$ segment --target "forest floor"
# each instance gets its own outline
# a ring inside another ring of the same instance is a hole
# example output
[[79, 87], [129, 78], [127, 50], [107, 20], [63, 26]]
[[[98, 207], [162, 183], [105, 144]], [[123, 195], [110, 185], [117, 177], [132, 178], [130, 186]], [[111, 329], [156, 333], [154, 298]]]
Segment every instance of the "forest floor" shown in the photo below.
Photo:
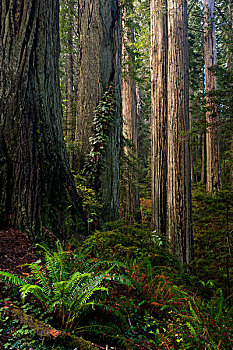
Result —
[[[19, 276], [25, 275], [26, 276], [29, 274], [30, 270], [27, 265], [34, 262], [38, 260], [38, 257], [33, 249], [33, 245], [27, 235], [12, 227], [8, 227], [0, 231], [0, 271], [7, 271], [15, 274]], [[8, 295], [4, 288], [5, 285], [4, 282], [0, 282], [0, 300], [5, 299]], [[96, 350], [101, 350], [106, 348], [99, 345], [94, 344]], [[1, 341], [1, 334], [0, 337], [0, 350], [3, 349]]]
[[14, 273], [18, 273], [18, 274], [26, 272], [27, 268], [26, 266], [22, 267], [21, 265], [34, 262], [38, 259], [33, 251], [32, 246], [30, 241], [25, 234], [20, 232], [12, 227], [9, 227], [4, 230], [0, 230], [0, 270], [4, 271], [8, 271]]
[[[27, 274], [28, 270], [27, 266], [22, 266], [22, 265], [34, 262], [38, 259], [33, 251], [31, 242], [26, 235], [11, 227], [7, 227], [6, 229], [0, 231], [0, 270], [18, 274], [19, 275]], [[2, 299], [2, 288], [5, 284], [0, 282], [0, 299]]]

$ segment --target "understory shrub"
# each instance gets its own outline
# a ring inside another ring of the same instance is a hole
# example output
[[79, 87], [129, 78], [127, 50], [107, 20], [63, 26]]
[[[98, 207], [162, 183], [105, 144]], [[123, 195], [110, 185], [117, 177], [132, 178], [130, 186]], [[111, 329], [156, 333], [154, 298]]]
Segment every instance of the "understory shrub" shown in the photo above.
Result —
[[[83, 255], [75, 255], [71, 250], [65, 251], [59, 242], [57, 245], [57, 251], [51, 251], [46, 248], [41, 246], [44, 252], [44, 262], [40, 260], [34, 263], [28, 264], [31, 274], [26, 278], [21, 278], [11, 273], [0, 271], [0, 277], [15, 285], [19, 286], [19, 290], [23, 301], [30, 294], [39, 301], [42, 308], [50, 315], [54, 315], [58, 321], [58, 326], [68, 330], [77, 326], [80, 315], [86, 309], [94, 304], [94, 300], [90, 301], [94, 294], [100, 292], [108, 292], [108, 288], [102, 284], [105, 280], [118, 279], [125, 280], [118, 276], [110, 275], [110, 271], [114, 268], [115, 264], [91, 259], [85, 259]], [[109, 269], [102, 270], [106, 265], [110, 265]]]
[[[78, 334], [98, 344], [113, 346], [122, 349], [161, 350], [165, 349], [226, 350], [233, 348], [232, 335], [233, 308], [221, 289], [215, 290], [207, 301], [199, 296], [200, 288], [192, 291], [188, 286], [196, 277], [183, 272], [177, 260], [166, 248], [166, 241], [154, 232], [138, 226], [129, 226], [122, 222], [107, 224], [105, 232], [96, 232], [87, 238], [77, 252], [69, 245], [67, 251], [58, 242], [55, 251], [39, 246], [42, 252], [41, 257], [37, 262], [29, 265], [32, 273], [27, 276], [19, 277], [7, 272], [0, 272], [1, 278], [18, 286], [23, 299], [27, 298], [27, 305], [33, 305], [35, 299], [40, 302], [40, 307], [42, 311], [38, 312], [46, 322], [51, 323], [53, 327], [62, 328], [73, 333]], [[14, 339], [14, 344], [25, 345], [26, 350], [28, 344], [23, 336], [19, 344], [18, 339]], [[0, 335], [4, 336], [7, 344], [7, 332]], [[30, 333], [32, 341], [37, 339]], [[20, 332], [20, 327], [14, 327], [15, 330]], [[199, 282], [199, 288], [203, 285]]]

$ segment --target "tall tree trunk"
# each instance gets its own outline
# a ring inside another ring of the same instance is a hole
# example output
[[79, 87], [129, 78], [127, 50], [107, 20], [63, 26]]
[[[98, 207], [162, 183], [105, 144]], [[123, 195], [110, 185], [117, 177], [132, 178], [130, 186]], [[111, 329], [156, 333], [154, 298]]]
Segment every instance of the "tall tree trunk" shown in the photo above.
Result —
[[[205, 78], [204, 80], [205, 70], [203, 65], [203, 73], [202, 92], [202, 100], [203, 114], [203, 118], [202, 118], [204, 126], [204, 130], [201, 135], [201, 183], [202, 185], [206, 185], [206, 122], [205, 107], [206, 103], [205, 96]], [[203, 55], [204, 57], [204, 53], [203, 51]], [[203, 49], [204, 51], [204, 46]]]
[[[136, 104], [137, 122], [142, 120], [142, 101], [141, 92], [139, 87], [137, 83], [136, 85]], [[138, 145], [137, 146], [138, 148]]]
[[121, 215], [128, 218], [131, 223], [133, 223], [141, 220], [140, 206], [138, 184], [137, 148], [137, 116], [136, 93], [136, 84], [133, 75], [132, 69], [134, 65], [133, 59], [128, 50], [134, 42], [134, 32], [132, 27], [132, 23], [127, 22], [127, 7], [123, 11], [123, 58], [122, 65], [123, 63], [122, 86], [122, 106], [123, 128], [123, 135], [126, 141], [124, 147], [124, 151], [125, 159], [123, 163], [121, 197]]
[[151, 124], [152, 134], [151, 138], [152, 142], [151, 150], [152, 182], [152, 221], [153, 229], [166, 235], [166, 222], [167, 218], [166, 214], [167, 202], [167, 102], [167, 80], [168, 68], [167, 64], [168, 56], [167, 18], [167, 0], [151, 0], [151, 37], [152, 41], [151, 62], [152, 71], [151, 72], [151, 98], [152, 102], [151, 107]]
[[193, 243], [191, 209], [190, 152], [190, 147], [189, 136], [186, 135], [190, 127], [189, 114], [189, 95], [188, 52], [187, 17], [187, 0], [168, 0], [168, 97], [168, 161], [167, 165], [168, 169], [167, 196], [167, 235], [173, 251], [176, 252], [179, 258], [182, 263], [189, 263], [192, 259], [192, 249]]
[[206, 185], [206, 134], [204, 131], [201, 135], [201, 183], [202, 185]]
[[[231, 113], [230, 116], [230, 131], [231, 129], [230, 138], [230, 148], [231, 162], [230, 179], [232, 189], [233, 187], [233, 109], [233, 88], [231, 83], [229, 105]], [[229, 0], [228, 7], [229, 27], [229, 38], [232, 38], [233, 32], [233, 27], [232, 8], [232, 0]], [[229, 47], [228, 66], [230, 76], [230, 80], [232, 81], [233, 75], [232, 68], [232, 40], [230, 40]]]
[[12, 222], [19, 228], [35, 235], [45, 226], [58, 234], [67, 231], [67, 222], [73, 223], [75, 228], [83, 231], [84, 225], [79, 202], [70, 170], [63, 137], [61, 120], [62, 116], [58, 69], [59, 47], [59, 4], [57, 0], [24, 0], [16, 2], [12, 0], [1, 0], [0, 8], [0, 120], [0, 223], [6, 223], [8, 217], [12, 217]]
[[75, 137], [79, 150], [76, 167], [78, 171], [84, 166], [87, 156], [91, 150], [90, 137], [93, 137], [93, 121], [96, 108], [101, 102], [104, 93], [112, 86], [114, 90], [114, 97], [112, 102], [115, 106], [115, 117], [111, 124], [108, 131], [109, 137], [104, 153], [104, 164], [102, 165], [99, 177], [100, 183], [98, 190], [102, 198], [103, 208], [103, 221], [111, 221], [119, 218], [119, 205], [120, 201], [119, 190], [119, 169], [120, 147], [121, 121], [121, 14], [118, 0], [103, 0], [97, 1], [85, 0], [79, 0], [79, 82], [77, 96], [77, 107], [76, 130]]
[[172, 251], [177, 254], [182, 264], [189, 263], [193, 257], [193, 242], [191, 208], [191, 179], [190, 156], [190, 141], [187, 132], [190, 128], [189, 113], [189, 93], [188, 60], [187, 12], [187, 0], [152, 0], [151, 5], [152, 27], [152, 54], [151, 58], [152, 68], [152, 207], [153, 227], [167, 236]]
[[217, 77], [210, 69], [217, 64], [217, 55], [215, 31], [214, 14], [214, 0], [203, 0], [204, 18], [204, 46], [205, 68], [205, 80], [206, 102], [207, 107], [206, 118], [206, 163], [207, 171], [206, 188], [207, 192], [213, 193], [219, 190], [221, 186], [220, 152], [219, 149], [218, 126], [217, 125], [218, 121], [217, 110], [213, 94], [217, 87]]
[[73, 140], [74, 135], [74, 131], [73, 106], [74, 95], [73, 90], [74, 86], [73, 81], [74, 72], [73, 67], [73, 35], [74, 5], [72, 1], [69, 5], [69, 21], [68, 26], [69, 24], [68, 31], [68, 80], [67, 82], [68, 88], [67, 119], [67, 135], [70, 140]]

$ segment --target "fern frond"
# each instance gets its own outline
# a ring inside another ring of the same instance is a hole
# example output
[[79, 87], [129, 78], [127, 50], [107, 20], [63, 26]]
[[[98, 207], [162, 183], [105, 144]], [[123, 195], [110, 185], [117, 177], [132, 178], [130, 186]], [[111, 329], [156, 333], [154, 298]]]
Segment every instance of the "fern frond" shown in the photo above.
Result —
[[40, 284], [43, 289], [45, 293], [49, 295], [50, 293], [51, 288], [51, 284], [49, 280], [45, 274], [43, 270], [39, 264], [39, 262], [35, 262], [35, 263], [28, 264], [29, 268], [30, 268], [33, 275], [36, 281], [37, 279], [38, 283], [39, 284]]
[[22, 286], [20, 287], [21, 297], [24, 302], [26, 297], [28, 293], [30, 293], [36, 297], [42, 304], [42, 305], [47, 307], [47, 300], [49, 299], [47, 295], [44, 292], [42, 288], [38, 285], [27, 284], [27, 285]]
[[87, 304], [87, 302], [92, 296], [92, 295], [98, 291], [104, 291], [108, 292], [108, 288], [102, 287], [96, 287], [91, 290], [89, 290], [82, 294], [78, 296], [78, 298], [71, 303], [69, 309], [73, 309], [75, 311], [76, 309], [76, 312], [81, 310], [84, 306], [85, 308]]
[[13, 284], [17, 286], [22, 286], [27, 284], [27, 281], [23, 279], [22, 279], [15, 275], [11, 273], [7, 272], [0, 271], [0, 278], [1, 278], [8, 281]]

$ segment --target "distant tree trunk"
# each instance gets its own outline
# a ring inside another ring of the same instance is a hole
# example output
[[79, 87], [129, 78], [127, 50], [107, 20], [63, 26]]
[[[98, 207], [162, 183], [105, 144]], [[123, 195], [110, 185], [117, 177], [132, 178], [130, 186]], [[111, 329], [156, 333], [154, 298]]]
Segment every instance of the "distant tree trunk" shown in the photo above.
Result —
[[191, 190], [190, 157], [190, 147], [189, 136], [186, 134], [190, 127], [189, 112], [189, 76], [188, 71], [189, 67], [188, 62], [187, 5], [187, 0], [168, 0], [168, 94], [167, 98], [168, 102], [168, 160], [167, 165], [168, 169], [167, 180], [167, 235], [173, 251], [176, 252], [179, 258], [182, 263], [190, 263], [193, 257], [192, 252], [193, 242], [191, 208]]
[[79, 149], [76, 167], [77, 171], [83, 168], [87, 156], [91, 149], [90, 138], [93, 134], [93, 127], [94, 112], [101, 101], [104, 93], [110, 86], [114, 88], [115, 117], [109, 129], [109, 139], [104, 152], [104, 163], [101, 169], [100, 178], [100, 185], [97, 189], [102, 198], [103, 208], [103, 221], [111, 221], [119, 218], [119, 205], [120, 201], [119, 188], [119, 169], [120, 147], [121, 121], [121, 105], [120, 101], [121, 97], [121, 14], [118, 0], [103, 0], [97, 1], [85, 0], [79, 0], [79, 76], [77, 96], [77, 113], [75, 139]]
[[151, 148], [152, 152], [151, 156], [152, 176], [152, 225], [155, 230], [164, 234], [166, 234], [166, 222], [167, 218], [166, 214], [167, 206], [167, 102], [167, 77], [168, 69], [167, 65], [168, 55], [167, 18], [167, 0], [151, 0], [151, 25], [152, 41], [151, 64], [152, 68], [151, 75], [151, 98], [152, 102], [151, 107], [151, 121], [152, 137], [151, 135], [152, 144]]
[[[197, 162], [197, 152], [196, 141], [195, 143], [196, 136], [192, 134], [191, 139], [190, 151], [191, 157], [190, 155], [191, 173], [191, 183], [194, 184], [197, 182], [197, 175], [195, 170], [195, 166]], [[192, 123], [191, 112], [189, 114], [190, 116], [190, 125], [192, 125]], [[190, 111], [191, 111], [191, 107], [190, 106]], [[191, 105], [191, 100], [190, 103]]]
[[207, 110], [206, 115], [206, 163], [207, 171], [206, 188], [207, 192], [213, 193], [219, 190], [221, 186], [220, 152], [219, 149], [218, 126], [217, 125], [218, 121], [217, 110], [214, 96], [211, 96], [217, 88], [217, 77], [210, 69], [217, 64], [217, 55], [215, 31], [214, 16], [214, 0], [204, 0], [203, 4], [204, 14], [204, 46], [205, 68], [205, 85]]
[[136, 83], [136, 108], [137, 118], [137, 122], [141, 120], [142, 120], [142, 103], [141, 92], [139, 87]]
[[62, 121], [61, 101], [58, 70], [59, 48], [59, 31], [58, 27], [59, 11], [59, 4], [57, 0], [24, 0], [16, 2], [12, 0], [1, 0], [0, 5], [1, 20], [0, 25], [0, 144], [0, 223], [6, 223], [10, 216], [14, 225], [34, 236], [45, 226], [56, 234], [61, 235], [67, 231], [67, 223], [73, 224], [73, 229], [84, 230], [84, 223], [79, 202], [70, 170], [63, 137], [61, 119]]
[[202, 164], [201, 171], [201, 184], [204, 185], [206, 184], [206, 134], [205, 132], [201, 134], [201, 161], [202, 159], [201, 166]]
[[[206, 104], [205, 95], [205, 82], [204, 80], [205, 70], [203, 65], [203, 75], [202, 90], [202, 94], [203, 114], [203, 118], [202, 118], [204, 126], [204, 130], [201, 135], [201, 183], [202, 185], [206, 185], [206, 121], [205, 108]], [[203, 51], [203, 55], [204, 57], [204, 53]], [[203, 49], [204, 51], [204, 48]]]
[[125, 8], [123, 18], [123, 55], [122, 94], [122, 106], [123, 128], [123, 135], [126, 141], [124, 148], [124, 153], [125, 157], [122, 168], [121, 208], [121, 215], [128, 218], [128, 220], [132, 223], [140, 221], [141, 219], [138, 183], [137, 149], [137, 116], [136, 93], [136, 84], [133, 75], [134, 62], [126, 47], [134, 43], [134, 32], [131, 23], [127, 23], [126, 12], [127, 14], [127, 8]]

